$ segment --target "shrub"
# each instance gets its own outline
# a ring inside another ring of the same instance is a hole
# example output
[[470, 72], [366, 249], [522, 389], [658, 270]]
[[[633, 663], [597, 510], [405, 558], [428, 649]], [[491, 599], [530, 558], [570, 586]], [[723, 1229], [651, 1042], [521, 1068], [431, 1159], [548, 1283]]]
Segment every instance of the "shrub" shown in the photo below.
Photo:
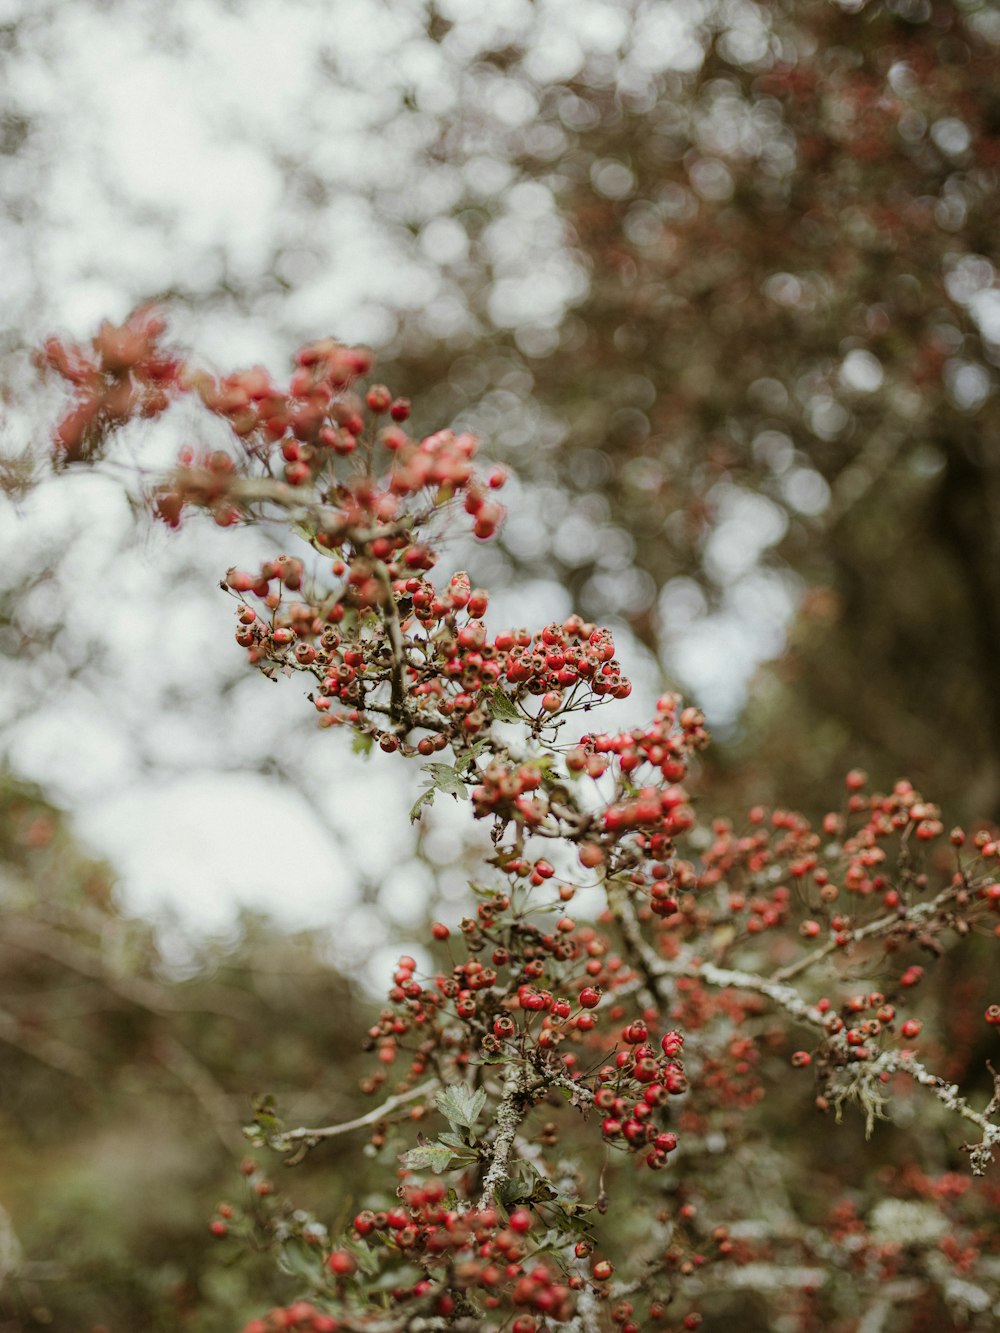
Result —
[[[265, 1101], [247, 1134], [296, 1161], [331, 1137], [366, 1129], [385, 1163], [386, 1188], [333, 1240], [323, 1222], [285, 1202], [249, 1161], [247, 1205], [227, 1205], [210, 1223], [216, 1237], [272, 1247], [301, 1284], [302, 1299], [247, 1324], [244, 1333], [282, 1329], [581, 1328], [778, 1328], [989, 1327], [999, 1301], [996, 1153], [1000, 1086], [991, 1068], [983, 1096], [964, 1095], [953, 1075], [1000, 1022], [995, 992], [933, 986], [934, 972], [977, 936], [1000, 934], [996, 832], [947, 830], [938, 807], [902, 779], [888, 792], [870, 792], [864, 772], [849, 772], [840, 801], [816, 825], [796, 810], [754, 808], [735, 818], [698, 817], [690, 794], [709, 735], [700, 711], [665, 693], [652, 718], [628, 730], [599, 730], [588, 714], [631, 691], [610, 632], [575, 615], [537, 630], [487, 630], [488, 596], [463, 572], [432, 580], [446, 532], [464, 518], [483, 541], [502, 523], [502, 470], [477, 470], [475, 439], [445, 430], [417, 440], [406, 431], [410, 405], [381, 385], [359, 386], [373, 368], [370, 353], [325, 339], [300, 349], [287, 388], [259, 368], [215, 378], [163, 346], [164, 322], [143, 310], [117, 329], [105, 324], [87, 349], [49, 342], [44, 360], [73, 386], [73, 401], [54, 433], [57, 465], [98, 465], [118, 425], [163, 413], [178, 394], [193, 394], [232, 430], [229, 449], [186, 448], [148, 497], [155, 516], [174, 528], [200, 508], [221, 525], [283, 524], [299, 554], [276, 553], [256, 569], [229, 569], [222, 586], [236, 602], [236, 639], [251, 665], [272, 677], [305, 675], [320, 726], [350, 730], [360, 744], [423, 762], [428, 781], [410, 815], [417, 820], [440, 793], [465, 801], [488, 829], [490, 849], [461, 923], [432, 926], [433, 970], [401, 956], [370, 1040], [375, 1059], [362, 1090], [381, 1099], [375, 1109], [344, 1125], [286, 1128]], [[868, 1180], [859, 1141], [822, 1118], [858, 1113], [867, 1134], [897, 1106], [902, 1113], [903, 1155]], [[969, 1168], [956, 1171], [959, 1132]]]

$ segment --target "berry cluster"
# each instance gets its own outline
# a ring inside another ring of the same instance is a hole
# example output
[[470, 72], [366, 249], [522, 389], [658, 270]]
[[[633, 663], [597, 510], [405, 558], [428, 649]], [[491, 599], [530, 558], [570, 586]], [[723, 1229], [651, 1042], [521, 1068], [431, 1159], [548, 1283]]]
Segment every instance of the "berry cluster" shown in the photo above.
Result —
[[337, 1333], [341, 1326], [335, 1318], [318, 1310], [312, 1302], [305, 1300], [300, 1300], [287, 1307], [277, 1307], [268, 1312], [263, 1318], [252, 1320], [241, 1328], [240, 1333]]
[[73, 403], [56, 427], [53, 440], [57, 464], [88, 460], [96, 454], [108, 433], [136, 416], [150, 420], [168, 409], [170, 398], [182, 388], [182, 362], [159, 345], [166, 326], [162, 318], [145, 307], [133, 313], [120, 327], [104, 321], [87, 350], [50, 337], [38, 359], [44, 367], [55, 372], [73, 389]]
[[[51, 344], [46, 359], [74, 388], [75, 402], [55, 438], [60, 462], [96, 461], [106, 437], [131, 416], [161, 412], [173, 393], [191, 391], [232, 430], [232, 451], [184, 448], [174, 473], [152, 497], [157, 514], [175, 526], [188, 506], [208, 511], [218, 523], [284, 521], [302, 544], [252, 570], [230, 569], [223, 587], [238, 601], [236, 638], [251, 664], [271, 675], [305, 673], [321, 725], [345, 726], [384, 751], [431, 759], [413, 817], [440, 791], [465, 799], [491, 830], [488, 879], [457, 931], [441, 921], [431, 928], [431, 967], [404, 954], [368, 1040], [376, 1063], [362, 1090], [390, 1092], [383, 1106], [342, 1127], [283, 1129], [268, 1102], [247, 1131], [253, 1142], [301, 1157], [329, 1134], [370, 1127], [369, 1151], [396, 1170], [396, 1202], [378, 1198], [331, 1247], [324, 1226], [272, 1197], [272, 1185], [250, 1164], [248, 1221], [221, 1204], [210, 1231], [295, 1253], [308, 1298], [248, 1325], [251, 1332], [470, 1327], [528, 1333], [573, 1319], [630, 1333], [671, 1318], [671, 1333], [702, 1323], [683, 1290], [706, 1264], [783, 1263], [784, 1239], [743, 1242], [725, 1218], [700, 1235], [692, 1196], [704, 1176], [730, 1211], [741, 1211], [722, 1174], [765, 1088], [769, 1055], [815, 1070], [820, 1110], [857, 1103], [872, 1127], [898, 1074], [927, 1092], [980, 1136], [967, 1150], [974, 1173], [985, 1173], [1000, 1142], [1000, 1093], [981, 1111], [923, 1062], [933, 1024], [911, 1009], [926, 971], [951, 943], [973, 934], [1000, 936], [999, 840], [992, 829], [945, 834], [940, 812], [907, 782], [870, 795], [864, 773], [849, 773], [843, 807], [814, 823], [797, 811], [752, 808], [743, 821], [698, 822], [689, 794], [708, 735], [702, 713], [667, 693], [648, 726], [563, 740], [565, 718], [629, 693], [610, 632], [573, 615], [538, 631], [488, 629], [489, 597], [463, 572], [433, 580], [444, 519], [463, 512], [483, 539], [500, 523], [502, 472], [475, 473], [473, 437], [444, 431], [416, 439], [405, 431], [410, 406], [381, 385], [358, 388], [371, 354], [326, 340], [301, 349], [287, 389], [258, 368], [218, 379], [160, 352], [161, 323], [147, 313], [98, 335], [89, 354]], [[632, 1164], [663, 1172], [649, 1229], [630, 1257], [641, 1279], [616, 1283], [612, 1259], [592, 1257], [611, 1189]], [[981, 987], [973, 1000], [988, 1029], [1000, 1025], [1000, 1009]], [[604, 907], [569, 916], [569, 903], [601, 893]], [[974, 1265], [982, 1248], [962, 1244], [948, 1260]], [[600, 1172], [590, 1169], [595, 1138], [609, 1153]], [[633, 1295], [645, 1279], [654, 1284], [637, 1316]], [[817, 1252], [801, 1241], [802, 1261], [841, 1262]], [[805, 1328], [813, 1316], [810, 1291], [800, 1292]], [[843, 1250], [856, 1244], [845, 1212]], [[436, 1137], [408, 1137], [416, 1122]]]
[[595, 1105], [606, 1113], [601, 1127], [606, 1140], [622, 1144], [632, 1151], [648, 1149], [645, 1159], [647, 1165], [656, 1171], [666, 1165], [668, 1155], [678, 1146], [676, 1133], [658, 1130], [653, 1121], [655, 1111], [665, 1105], [667, 1098], [687, 1092], [688, 1084], [683, 1068], [676, 1058], [683, 1045], [683, 1037], [676, 1031], [669, 1032], [661, 1039], [659, 1052], [648, 1041], [648, 1028], [643, 1020], [635, 1020], [620, 1033], [626, 1048], [617, 1053], [614, 1064], [601, 1069], [594, 1098]]
[[[353, 1240], [417, 1264], [426, 1275], [411, 1286], [393, 1289], [395, 1301], [413, 1301], [431, 1297], [430, 1308], [436, 1315], [447, 1316], [462, 1308], [470, 1293], [477, 1290], [484, 1310], [532, 1311], [557, 1323], [571, 1318], [575, 1309], [574, 1293], [585, 1285], [582, 1275], [553, 1262], [544, 1243], [533, 1242], [530, 1233], [537, 1228], [535, 1216], [525, 1208], [514, 1208], [505, 1220], [497, 1209], [488, 1207], [464, 1211], [447, 1205], [447, 1187], [438, 1180], [403, 1187], [401, 1204], [380, 1213], [365, 1209], [354, 1218]], [[345, 1250], [330, 1256], [334, 1271], [342, 1272], [351, 1257]], [[521, 1315], [514, 1325], [528, 1333], [537, 1326], [533, 1317]]]

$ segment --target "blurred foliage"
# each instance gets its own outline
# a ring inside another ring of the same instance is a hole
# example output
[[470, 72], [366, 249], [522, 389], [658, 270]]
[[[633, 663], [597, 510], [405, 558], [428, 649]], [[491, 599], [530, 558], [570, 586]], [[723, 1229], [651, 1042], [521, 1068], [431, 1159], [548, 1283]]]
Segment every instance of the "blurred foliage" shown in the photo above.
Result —
[[[242, 1202], [249, 1189], [237, 1168], [247, 1148], [240, 1126], [251, 1118], [253, 1098], [266, 1090], [277, 1095], [284, 1111], [304, 1119], [355, 1114], [364, 1004], [325, 960], [318, 938], [284, 936], [262, 921], [244, 918], [232, 939], [190, 945], [181, 957], [165, 959], [150, 927], [121, 915], [110, 870], [81, 852], [64, 817], [35, 791], [6, 774], [0, 782], [0, 975], [0, 1328], [9, 1333], [40, 1329], [178, 1330], [220, 1333], [285, 1291], [268, 1257], [252, 1263], [209, 1235], [207, 1227], [220, 1198]], [[320, 1156], [301, 1193], [334, 1218], [365, 1190], [365, 1159], [339, 1142]], [[348, 1158], [351, 1184], [347, 1200], [336, 1202], [342, 1183]]]
[[[549, 575], [557, 568], [586, 614], [622, 616], [672, 664], [676, 637], [698, 631], [719, 610], [750, 634], [747, 656], [774, 657], [789, 603], [799, 612], [781, 663], [753, 694], [736, 760], [752, 791], [813, 790], [826, 773], [862, 759], [885, 781], [904, 770], [961, 811], [1000, 811], [1000, 703], [994, 683], [1000, 644], [1000, 482], [996, 454], [1000, 297], [996, 291], [1000, 116], [996, 11], [971, 2], [742, 3], [636, 6], [621, 54], [593, 58], [564, 81], [533, 78], [538, 49], [513, 39], [468, 74], [470, 94], [442, 131], [438, 152], [448, 161], [488, 144], [517, 168], [508, 198], [527, 231], [553, 199], [567, 256], [585, 288], [561, 321], [504, 318], [482, 237], [499, 225], [466, 199], [454, 211], [470, 242], [463, 277], [480, 336], [430, 344], [417, 330], [398, 363], [407, 385], [436, 384], [439, 416], [469, 415], [543, 493], [534, 531], [512, 533], [513, 559]], [[501, 85], [538, 108], [514, 130], [489, 118]], [[657, 68], [656, 43], [672, 45], [671, 67]]]

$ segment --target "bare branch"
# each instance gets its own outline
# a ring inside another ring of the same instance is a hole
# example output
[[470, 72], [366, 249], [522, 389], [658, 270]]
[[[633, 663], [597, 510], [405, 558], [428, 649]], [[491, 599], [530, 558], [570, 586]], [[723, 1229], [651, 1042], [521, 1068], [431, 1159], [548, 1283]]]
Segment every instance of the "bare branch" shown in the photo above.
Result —
[[158, 1039], [154, 1047], [155, 1058], [176, 1077], [188, 1087], [207, 1114], [219, 1140], [227, 1150], [237, 1155], [244, 1149], [245, 1143], [233, 1105], [228, 1095], [205, 1066], [193, 1056], [185, 1046], [174, 1038], [168, 1036]]
[[43, 1033], [29, 1033], [15, 1015], [4, 1009], [0, 1009], [0, 1041], [14, 1047], [62, 1072], [78, 1077], [87, 1077], [90, 1071], [88, 1063], [76, 1048], [56, 1037]]
[[[904, 923], [918, 924], [930, 919], [945, 905], [954, 898], [958, 888], [953, 885], [945, 889], [932, 900], [912, 906], [902, 915], [897, 912], [880, 917], [849, 933], [851, 941], [855, 942], [889, 933]], [[823, 945], [796, 962], [774, 973], [773, 980], [779, 982], [787, 981], [814, 966], [840, 947], [835, 940], [831, 939]]]
[[304, 1142], [308, 1144], [351, 1132], [356, 1129], [375, 1124], [389, 1116], [400, 1107], [430, 1094], [439, 1084], [435, 1077], [406, 1092], [393, 1095], [380, 1105], [364, 1115], [349, 1121], [334, 1125], [314, 1128], [302, 1127], [282, 1132], [275, 1136], [274, 1144], [280, 1148], [286, 1143]]

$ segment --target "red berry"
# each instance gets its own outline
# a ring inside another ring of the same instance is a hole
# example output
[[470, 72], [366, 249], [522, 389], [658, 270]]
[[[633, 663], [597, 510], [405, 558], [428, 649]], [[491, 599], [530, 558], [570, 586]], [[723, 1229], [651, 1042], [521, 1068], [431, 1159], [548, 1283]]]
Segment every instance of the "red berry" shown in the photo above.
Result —
[[334, 1250], [327, 1259], [327, 1267], [332, 1274], [341, 1277], [351, 1276], [356, 1270], [357, 1264], [352, 1255], [347, 1250]]
[[670, 1031], [661, 1039], [661, 1047], [666, 1058], [672, 1058], [678, 1055], [683, 1045], [684, 1040], [682, 1035], [675, 1031]]

